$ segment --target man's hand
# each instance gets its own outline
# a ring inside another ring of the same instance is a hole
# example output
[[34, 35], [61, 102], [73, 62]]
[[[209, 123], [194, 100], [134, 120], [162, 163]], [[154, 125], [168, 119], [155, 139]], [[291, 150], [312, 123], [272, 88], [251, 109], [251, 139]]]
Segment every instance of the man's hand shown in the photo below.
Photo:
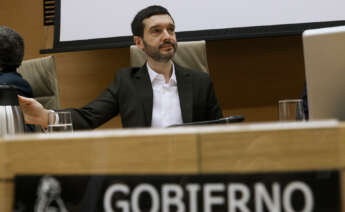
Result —
[[22, 111], [23, 111], [25, 122], [28, 124], [33, 124], [40, 125], [45, 128], [47, 128], [48, 122], [48, 116], [49, 110], [45, 109], [39, 102], [32, 98], [28, 98], [20, 96], [18, 96], [19, 103]]

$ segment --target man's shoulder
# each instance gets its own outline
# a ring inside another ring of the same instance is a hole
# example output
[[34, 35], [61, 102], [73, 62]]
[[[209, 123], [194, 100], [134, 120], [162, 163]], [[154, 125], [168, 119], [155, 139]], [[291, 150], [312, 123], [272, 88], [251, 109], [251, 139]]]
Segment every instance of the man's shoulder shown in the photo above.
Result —
[[132, 78], [139, 74], [142, 71], [143, 67], [125, 67], [127, 68], [122, 68], [117, 71], [115, 75], [116, 78]]
[[4, 83], [21, 82], [25, 81], [21, 76], [19, 73], [15, 72], [0, 72], [0, 77], [1, 75], [0, 82]]
[[189, 75], [194, 78], [199, 79], [208, 79], [210, 78], [209, 74], [200, 70], [186, 68], [175, 63], [174, 62], [175, 68], [176, 71], [184, 74], [185, 75]]
[[117, 71], [117, 75], [129, 75], [127, 74], [131, 75], [137, 73], [143, 69], [143, 67], [128, 67], [124, 68], [119, 69], [118, 73]]
[[15, 72], [3, 72], [1, 73], [0, 74], [0, 83], [5, 83], [16, 87], [21, 95], [28, 97], [32, 97], [33, 95], [32, 89], [30, 85], [19, 73]]

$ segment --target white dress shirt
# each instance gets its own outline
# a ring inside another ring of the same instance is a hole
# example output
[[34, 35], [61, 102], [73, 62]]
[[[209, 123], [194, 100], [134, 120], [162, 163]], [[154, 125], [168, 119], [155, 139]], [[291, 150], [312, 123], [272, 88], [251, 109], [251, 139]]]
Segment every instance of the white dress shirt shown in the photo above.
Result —
[[153, 91], [153, 101], [152, 118], [151, 127], [166, 127], [175, 124], [183, 124], [181, 110], [178, 92], [177, 87], [177, 83], [174, 64], [172, 64], [172, 74], [170, 80], [166, 83], [163, 75], [156, 72], [150, 67], [147, 62], [147, 67], [151, 82]]

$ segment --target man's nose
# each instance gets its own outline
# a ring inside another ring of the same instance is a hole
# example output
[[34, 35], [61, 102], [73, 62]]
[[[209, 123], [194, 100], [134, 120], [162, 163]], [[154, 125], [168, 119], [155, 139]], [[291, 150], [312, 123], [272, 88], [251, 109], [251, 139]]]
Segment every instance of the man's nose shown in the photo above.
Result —
[[164, 30], [163, 31], [163, 39], [165, 40], [166, 39], [170, 39], [172, 35], [169, 33], [167, 29], [166, 29]]

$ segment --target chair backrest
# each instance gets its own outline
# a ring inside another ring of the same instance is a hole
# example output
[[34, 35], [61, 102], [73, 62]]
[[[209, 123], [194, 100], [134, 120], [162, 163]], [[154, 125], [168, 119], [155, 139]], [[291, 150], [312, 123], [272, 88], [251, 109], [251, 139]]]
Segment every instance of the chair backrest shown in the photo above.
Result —
[[[178, 42], [178, 46], [177, 51], [173, 59], [173, 61], [182, 66], [189, 69], [200, 70], [204, 72], [208, 73], [208, 67], [206, 49], [206, 41], [189, 41], [187, 42]], [[146, 60], [146, 56], [144, 52], [133, 44], [130, 48], [130, 56], [131, 66], [138, 67], [144, 64]]]
[[31, 86], [33, 90], [33, 94], [35, 99], [42, 104], [45, 108], [50, 109], [57, 109], [60, 107], [60, 103], [57, 77], [55, 60], [53, 56], [47, 56], [47, 57], [25, 60], [23, 61], [21, 66], [17, 70], [23, 77], [23, 78], [27, 80]]

